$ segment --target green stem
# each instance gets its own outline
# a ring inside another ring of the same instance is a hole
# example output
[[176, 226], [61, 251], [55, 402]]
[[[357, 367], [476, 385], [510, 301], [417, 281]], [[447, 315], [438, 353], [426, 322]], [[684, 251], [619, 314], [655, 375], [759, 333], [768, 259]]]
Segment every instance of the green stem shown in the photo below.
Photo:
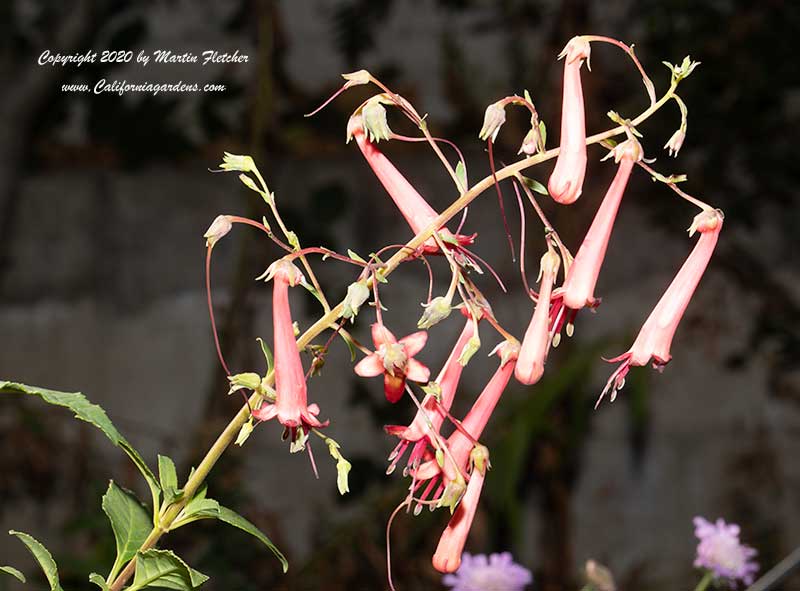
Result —
[[[249, 401], [250, 405], [244, 405], [224, 429], [200, 463], [184, 487], [184, 495], [165, 510], [139, 550], [141, 552], [153, 547], [161, 537], [170, 527], [184, 507], [194, 496], [223, 453], [236, 438], [239, 432], [250, 416], [250, 406], [256, 404], [260, 395], [254, 392]], [[494, 184], [495, 178], [499, 181], [515, 176], [524, 169], [556, 157], [559, 152], [558, 147], [545, 152], [534, 155], [499, 170], [495, 176], [489, 175], [458, 198], [446, 209], [424, 230], [418, 234], [386, 262], [381, 269], [384, 276], [388, 276], [407, 258], [409, 249], [412, 253], [466, 206]], [[341, 314], [345, 302], [341, 301], [321, 317], [298, 338], [297, 345], [301, 351], [315, 338], [330, 326]], [[630, 123], [634, 126], [639, 125], [672, 98], [675, 88], [674, 83], [663, 97]], [[109, 586], [109, 591], [121, 591], [126, 582], [135, 572], [135, 557], [125, 567]], [[625, 133], [627, 126], [620, 126], [587, 138], [587, 144], [595, 144], [614, 136]], [[268, 383], [272, 376], [267, 376]]]
[[713, 572], [707, 571], [696, 587], [694, 591], [705, 591], [713, 580], [714, 576]]

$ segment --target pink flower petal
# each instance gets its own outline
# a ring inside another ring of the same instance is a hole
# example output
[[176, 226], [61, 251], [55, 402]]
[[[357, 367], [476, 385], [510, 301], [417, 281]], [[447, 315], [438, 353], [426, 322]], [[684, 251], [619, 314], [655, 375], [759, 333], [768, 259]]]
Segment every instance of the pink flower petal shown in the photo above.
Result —
[[385, 325], [378, 323], [374, 323], [371, 328], [372, 336], [375, 347], [377, 348], [385, 344], [393, 344], [398, 342], [394, 334], [385, 327]]
[[384, 365], [380, 358], [376, 353], [372, 353], [355, 365], [354, 370], [356, 374], [362, 377], [374, 377], [384, 373]]
[[399, 342], [404, 345], [406, 354], [409, 358], [413, 357], [422, 350], [426, 343], [428, 336], [427, 331], [422, 330], [402, 338]]
[[414, 359], [409, 359], [408, 363], [406, 376], [408, 380], [419, 382], [428, 382], [430, 375], [430, 371], [428, 367]]

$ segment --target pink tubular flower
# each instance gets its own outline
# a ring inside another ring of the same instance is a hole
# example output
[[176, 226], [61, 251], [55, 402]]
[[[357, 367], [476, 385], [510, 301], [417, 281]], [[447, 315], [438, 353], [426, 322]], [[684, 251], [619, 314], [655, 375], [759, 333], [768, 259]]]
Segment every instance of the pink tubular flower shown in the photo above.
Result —
[[474, 469], [465, 493], [442, 535], [432, 559], [433, 566], [441, 573], [453, 573], [459, 568], [463, 551], [476, 511], [485, 478], [485, 473], [478, 469]]
[[631, 366], [644, 366], [652, 360], [654, 368], [661, 370], [671, 360], [670, 349], [671, 343], [679, 323], [714, 251], [723, 223], [723, 213], [718, 210], [707, 210], [696, 216], [689, 230], [691, 236], [696, 231], [701, 233], [699, 240], [674, 279], [642, 327], [632, 347], [625, 353], [607, 361], [620, 363], [619, 367], [613, 372], [597, 402], [597, 406], [610, 389], [612, 403], [618, 391], [624, 386], [625, 378]]
[[[365, 134], [361, 117], [355, 114], [348, 123], [348, 137], [355, 137], [357, 143], [367, 162], [396, 205], [414, 233], [417, 234], [425, 230], [439, 215], [425, 200], [408, 181]], [[461, 245], [468, 245], [473, 243], [475, 235], [453, 235], [447, 228], [443, 227], [439, 231], [447, 243], [456, 242]], [[424, 252], [435, 253], [439, 251], [438, 246], [432, 237], [423, 244]]]
[[382, 324], [376, 322], [372, 327], [372, 337], [376, 350], [356, 364], [354, 370], [356, 374], [362, 377], [373, 377], [383, 374], [384, 378], [384, 390], [387, 400], [392, 403], [398, 402], [404, 393], [406, 379], [418, 382], [428, 382], [430, 372], [428, 368], [414, 358], [424, 346], [427, 340], [427, 331], [418, 331], [399, 340]]
[[570, 309], [577, 310], [587, 307], [594, 307], [599, 303], [594, 297], [594, 290], [605, 255], [617, 213], [634, 164], [642, 158], [642, 150], [638, 141], [632, 138], [616, 146], [610, 154], [619, 165], [617, 172], [602, 202], [570, 268], [562, 289], [563, 304]]
[[468, 318], [456, 344], [436, 380], [439, 388], [439, 400], [432, 394], [426, 394], [414, 418], [408, 426], [388, 425], [384, 427], [387, 434], [398, 436], [401, 440], [389, 456], [390, 465], [387, 472], [391, 473], [409, 445], [413, 442], [414, 446], [407, 462], [410, 468], [424, 454], [440, 429], [453, 402], [463, 368], [459, 358], [474, 332], [474, 321]]
[[266, 277], [273, 279], [273, 310], [275, 377], [276, 400], [274, 404], [265, 404], [252, 412], [253, 416], [262, 421], [267, 421], [277, 416], [279, 422], [293, 431], [291, 440], [294, 441], [296, 429], [300, 427], [307, 431], [311, 427], [321, 428], [329, 424], [320, 422], [316, 417], [319, 413], [319, 407], [315, 404], [307, 405], [307, 386], [300, 355], [295, 338], [288, 296], [288, 287], [295, 286], [303, 280], [302, 273], [290, 262], [282, 259], [272, 264]]
[[581, 194], [587, 161], [585, 119], [583, 95], [580, 74], [580, 69], [584, 59], [588, 62], [590, 55], [590, 43], [581, 37], [573, 37], [559, 56], [565, 58], [560, 150], [555, 167], [548, 183], [548, 191], [555, 201], [562, 204], [570, 204], [576, 201]]
[[550, 246], [541, 260], [541, 285], [537, 302], [530, 323], [523, 339], [515, 369], [515, 378], [524, 385], [532, 385], [541, 379], [550, 343], [549, 326], [549, 315], [552, 287], [557, 275], [560, 258]]
[[434, 459], [428, 460], [411, 473], [416, 482], [412, 484], [414, 490], [418, 490], [423, 482], [428, 481], [428, 485], [419, 499], [424, 501], [440, 477], [442, 481], [431, 499], [436, 500], [448, 485], [459, 480], [460, 476], [466, 471], [471, 453], [475, 445], [475, 441], [479, 439], [489, 419], [513, 373], [519, 351], [519, 343], [506, 341], [497, 348], [497, 353], [501, 358], [500, 365], [475, 402], [461, 424], [461, 428], [457, 429], [447, 438], [446, 445], [448, 450], [443, 456], [443, 467]]

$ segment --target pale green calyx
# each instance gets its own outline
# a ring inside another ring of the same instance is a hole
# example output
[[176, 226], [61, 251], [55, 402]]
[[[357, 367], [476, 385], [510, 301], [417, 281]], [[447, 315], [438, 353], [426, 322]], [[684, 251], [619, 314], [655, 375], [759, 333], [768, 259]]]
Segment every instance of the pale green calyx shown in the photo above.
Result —
[[669, 68], [672, 74], [672, 78], [671, 80], [672, 84], [676, 84], [690, 75], [693, 71], [702, 62], [696, 62], [691, 60], [690, 56], [686, 56], [680, 65], [675, 65], [665, 61], [662, 63]]
[[474, 470], [478, 470], [481, 474], [485, 475], [486, 470], [491, 469], [491, 464], [489, 458], [489, 451], [487, 447], [479, 444], [471, 450], [470, 457]]
[[425, 310], [417, 325], [421, 329], [428, 329], [434, 325], [448, 317], [452, 309], [451, 304], [451, 300], [443, 296], [438, 296], [432, 300], [429, 304], [423, 304]]
[[480, 349], [481, 343], [480, 339], [477, 333], [469, 339], [462, 352], [458, 360], [461, 366], [466, 366], [474, 354]]
[[343, 304], [342, 317], [348, 319], [352, 322], [359, 312], [360, 308], [368, 298], [370, 294], [369, 289], [364, 281], [358, 281], [349, 285], [347, 291]]
[[442, 507], [449, 507], [451, 515], [454, 512], [466, 490], [466, 485], [463, 478], [459, 475], [457, 479], [448, 483], [444, 490], [440, 499], [436, 506], [437, 508]]
[[258, 391], [261, 385], [262, 378], [259, 374], [252, 372], [245, 373], [237, 374], [227, 377], [231, 385], [228, 394], [232, 394], [232, 393], [242, 389], [247, 389], [255, 391]]
[[390, 139], [392, 132], [388, 125], [386, 108], [381, 104], [384, 98], [378, 95], [368, 100], [364, 105], [361, 110], [362, 125], [367, 136], [370, 140], [377, 143], [381, 140], [386, 140]]
[[223, 162], [220, 166], [221, 170], [229, 171], [252, 172], [257, 170], [255, 163], [252, 157], [248, 155], [238, 155], [227, 152], [224, 151]]
[[408, 362], [408, 357], [405, 351], [405, 346], [401, 343], [385, 343], [380, 346], [376, 352], [383, 364], [384, 368], [390, 375], [394, 376], [396, 371], [402, 374], [405, 372]]

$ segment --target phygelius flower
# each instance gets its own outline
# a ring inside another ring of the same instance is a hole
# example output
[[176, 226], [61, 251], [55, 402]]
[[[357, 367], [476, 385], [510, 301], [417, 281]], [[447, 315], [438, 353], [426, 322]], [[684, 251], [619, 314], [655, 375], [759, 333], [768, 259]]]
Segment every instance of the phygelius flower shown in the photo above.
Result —
[[462, 476], [468, 468], [470, 456], [504, 390], [513, 374], [519, 350], [519, 343], [506, 341], [496, 349], [497, 355], [501, 358], [500, 365], [477, 399], [468, 413], [461, 423], [461, 428], [456, 429], [446, 440], [447, 451], [441, 456], [441, 464], [435, 459], [430, 459], [411, 472], [414, 479], [412, 486], [413, 491], [419, 490], [424, 482], [428, 484], [418, 499], [424, 502], [441, 476], [441, 482], [431, 498], [435, 500], [447, 496], [450, 485], [462, 482]]
[[272, 264], [265, 277], [273, 280], [273, 322], [274, 334], [275, 400], [274, 404], [265, 404], [251, 413], [255, 418], [264, 421], [277, 417], [279, 422], [292, 431], [291, 441], [295, 441], [298, 427], [306, 431], [312, 427], [319, 428], [326, 426], [328, 422], [322, 423], [316, 417], [320, 411], [317, 404], [307, 404], [307, 386], [300, 355], [295, 338], [288, 295], [288, 289], [297, 285], [304, 279], [299, 269], [289, 261], [282, 259]]
[[642, 327], [632, 347], [625, 353], [608, 361], [621, 363], [611, 376], [597, 402], [599, 404], [606, 392], [611, 391], [611, 402], [615, 399], [617, 392], [624, 386], [625, 378], [631, 366], [645, 366], [652, 360], [653, 367], [660, 370], [671, 360], [670, 346], [679, 323], [714, 251], [723, 223], [723, 213], [719, 210], [707, 210], [697, 215], [689, 231], [691, 236], [694, 232], [700, 232], [700, 237], [696, 245], [674, 279]]
[[422, 458], [429, 446], [437, 435], [452, 405], [464, 366], [458, 361], [474, 332], [475, 322], [468, 316], [464, 327], [452, 351], [435, 381], [438, 388], [438, 397], [430, 393], [424, 397], [414, 418], [408, 426], [388, 425], [384, 427], [386, 433], [399, 437], [400, 441], [390, 455], [388, 473], [393, 472], [396, 465], [410, 444], [414, 445], [407, 461], [409, 467]]
[[539, 381], [543, 374], [545, 362], [550, 345], [549, 316], [552, 289], [560, 263], [560, 258], [548, 242], [548, 250], [542, 258], [540, 267], [541, 279], [539, 294], [532, 317], [522, 342], [517, 363], [515, 369], [515, 376], [518, 381], [526, 385], [531, 385]]
[[374, 377], [380, 375], [384, 375], [384, 390], [387, 400], [392, 403], [398, 402], [404, 393], [406, 380], [418, 382], [428, 382], [430, 372], [428, 368], [414, 358], [424, 346], [427, 340], [427, 331], [419, 331], [398, 340], [382, 323], [374, 323], [372, 327], [372, 337], [375, 347], [375, 351], [360, 361], [354, 368], [355, 373], [362, 377]]
[[631, 138], [619, 144], [609, 153], [619, 165], [617, 172], [586, 234], [577, 254], [568, 271], [563, 286], [559, 291], [560, 303], [573, 312], [585, 307], [594, 308], [600, 303], [594, 296], [594, 291], [607, 249], [616, 216], [634, 164], [642, 159], [642, 147], [636, 139]]
[[[437, 548], [432, 558], [432, 564], [440, 573], [453, 573], [458, 569], [461, 563], [463, 550], [474, 518], [485, 478], [485, 472], [476, 468], [473, 472], [464, 494], [458, 506], [455, 510], [439, 541]], [[487, 589], [482, 587], [481, 591]]]
[[513, 561], [513, 557], [509, 552], [493, 553], [488, 556], [482, 554], [474, 555], [465, 552], [462, 556], [460, 566], [454, 574], [447, 574], [441, 579], [444, 585], [451, 587], [451, 591], [523, 591], [533, 580], [531, 571]]
[[554, 170], [549, 179], [548, 190], [555, 201], [562, 204], [570, 204], [576, 201], [582, 192], [587, 160], [584, 104], [580, 73], [580, 69], [584, 60], [590, 60], [590, 43], [581, 37], [573, 37], [558, 58], [565, 58], [563, 92], [560, 150]]
[[[367, 136], [364, 130], [361, 116], [355, 115], [350, 118], [347, 132], [349, 137], [354, 137], [362, 153], [375, 174], [388, 193], [415, 234], [422, 232], [438, 217], [437, 213]], [[453, 235], [445, 226], [438, 230], [445, 243], [457, 243], [463, 245], [468, 245], [473, 243], [475, 235]], [[434, 253], [439, 251], [438, 246], [433, 238], [429, 238], [423, 245], [424, 252]]]
[[694, 563], [695, 567], [707, 569], [712, 572], [715, 578], [724, 579], [734, 586], [739, 582], [749, 585], [753, 583], [754, 576], [758, 571], [759, 565], [751, 559], [757, 555], [756, 550], [741, 543], [739, 539], [740, 529], [737, 524], [728, 524], [720, 518], [713, 524], [701, 517], [695, 517], [693, 521], [695, 526], [695, 535], [700, 541], [697, 547], [697, 555]]

